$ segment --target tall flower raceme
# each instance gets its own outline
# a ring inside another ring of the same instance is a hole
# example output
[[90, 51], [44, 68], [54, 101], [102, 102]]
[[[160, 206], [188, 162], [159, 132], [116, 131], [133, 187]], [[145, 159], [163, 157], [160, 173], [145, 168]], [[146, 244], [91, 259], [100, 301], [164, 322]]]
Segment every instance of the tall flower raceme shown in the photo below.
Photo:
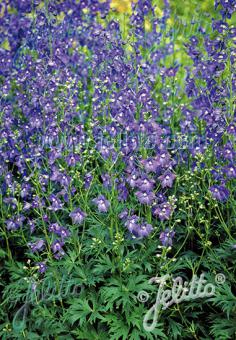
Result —
[[[129, 202], [129, 208], [122, 224], [132, 236], [143, 239], [153, 232], [160, 220], [164, 222], [172, 217], [176, 207], [170, 202], [169, 195], [176, 191], [177, 167], [188, 164], [189, 153], [194, 164], [195, 156], [210, 149], [221, 174], [209, 190], [215, 199], [225, 201], [229, 196], [226, 181], [235, 178], [235, 151], [231, 142], [235, 137], [234, 105], [230, 99], [235, 88], [235, 78], [228, 80], [224, 75], [227, 69], [234, 68], [235, 59], [234, 46], [235, 30], [228, 27], [225, 16], [232, 14], [233, 5], [221, 4], [223, 16], [222, 21], [213, 21], [213, 28], [217, 33], [217, 38], [213, 39], [208, 35], [203, 37], [207, 55], [203, 55], [198, 48], [199, 40], [193, 36], [187, 46], [189, 55], [193, 61], [193, 67], [187, 70], [186, 93], [192, 103], [183, 107], [178, 129], [185, 134], [199, 133], [197, 145], [187, 144], [186, 151], [171, 149], [173, 107], [162, 107], [170, 96], [168, 84], [172, 82], [180, 66], [175, 64], [165, 67], [165, 60], [174, 53], [173, 42], [164, 43], [171, 35], [166, 22], [170, 14], [169, 4], [166, 0], [163, 18], [155, 18], [155, 9], [151, 1], [139, 0], [133, 7], [128, 42], [123, 40], [119, 24], [107, 18], [109, 2], [90, 1], [50, 3], [44, 8], [36, 1], [8, 2], [15, 10], [9, 11], [9, 6], [5, 5], [4, 14], [0, 19], [2, 45], [0, 50], [1, 112], [2, 117], [1, 128], [0, 160], [1, 188], [4, 205], [9, 207], [5, 228], [13, 233], [23, 229], [30, 250], [37, 254], [46, 249], [53, 257], [60, 259], [65, 253], [75, 227], [80, 233], [91, 214], [97, 218], [111, 218], [115, 204]], [[45, 259], [42, 254], [40, 272], [46, 271]], [[159, 83], [163, 84], [157, 99], [156, 90]], [[204, 87], [200, 86], [202, 80]]]
[[198, 143], [193, 146], [194, 156], [202, 155], [206, 165], [208, 157], [211, 157], [212, 174], [217, 173], [214, 177], [216, 181], [214, 185], [209, 188], [212, 197], [220, 201], [226, 201], [229, 197], [229, 191], [226, 187], [227, 183], [233, 178], [233, 169], [231, 165], [235, 162], [235, 135], [234, 131], [235, 121], [235, 107], [233, 100], [235, 93], [235, 76], [236, 58], [235, 39], [236, 35], [235, 28], [229, 26], [226, 19], [231, 17], [232, 14], [236, 9], [234, 2], [230, 1], [216, 1], [216, 8], [219, 8], [222, 15], [222, 20], [212, 20], [212, 27], [213, 31], [216, 36], [214, 39], [208, 34], [204, 36], [204, 43], [206, 54], [200, 53], [200, 43], [197, 37], [192, 37], [191, 41], [188, 46], [188, 52], [193, 61], [194, 65], [191, 76], [188, 75], [186, 85], [186, 91], [188, 95], [192, 100], [192, 106], [191, 111], [186, 111], [185, 118], [188, 123], [181, 126], [184, 132], [191, 133], [192, 130], [199, 136]]
[[[134, 192], [138, 202], [151, 207], [156, 202], [154, 183], [160, 183], [161, 175], [165, 174], [173, 168], [174, 164], [169, 153], [165, 135], [167, 130], [155, 122], [159, 115], [159, 107], [152, 94], [152, 88], [155, 81], [155, 72], [158, 72], [157, 68], [153, 68], [157, 61], [165, 58], [167, 54], [171, 54], [172, 50], [167, 47], [159, 48], [158, 43], [162, 37], [162, 32], [157, 32], [156, 26], [158, 22], [152, 21], [152, 29], [145, 33], [145, 18], [153, 19], [154, 9], [150, 1], [139, 1], [133, 7], [133, 13], [131, 17], [131, 35], [134, 35], [134, 43], [130, 46], [133, 53], [127, 52], [117, 39], [120, 35], [119, 28], [115, 23], [110, 24], [111, 31], [116, 39], [112, 38], [106, 46], [106, 53], [95, 61], [93, 73], [97, 74], [94, 100], [94, 111], [102, 125], [97, 123], [93, 130], [93, 139], [99, 146], [98, 150], [102, 159], [107, 161], [111, 159], [114, 163], [117, 159], [124, 161], [127, 180], [128, 193], [132, 196]], [[142, 48], [151, 48], [156, 52], [155, 59], [147, 60], [142, 53]], [[175, 175], [171, 173], [167, 187], [172, 187]], [[168, 11], [159, 23], [163, 27], [168, 16]], [[114, 145], [114, 139], [119, 136], [119, 143]], [[151, 149], [149, 158], [146, 152], [147, 148]], [[117, 185], [118, 191], [124, 188]], [[133, 77], [133, 73], [137, 73], [137, 78]], [[101, 38], [105, 35], [102, 29]], [[140, 186], [142, 190], [138, 191]]]

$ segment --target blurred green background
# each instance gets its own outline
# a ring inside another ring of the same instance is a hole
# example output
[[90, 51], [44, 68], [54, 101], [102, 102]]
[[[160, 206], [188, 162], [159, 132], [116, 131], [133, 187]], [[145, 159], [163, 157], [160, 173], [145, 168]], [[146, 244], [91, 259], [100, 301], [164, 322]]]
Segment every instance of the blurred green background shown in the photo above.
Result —
[[[201, 10], [209, 13], [213, 11], [214, 9], [214, 0], [170, 0], [171, 8], [175, 11], [177, 15], [188, 17], [194, 16], [193, 15], [196, 10], [202, 9]], [[131, 1], [129, 0], [112, 0], [111, 5], [112, 8], [122, 13], [126, 13], [130, 12], [131, 8]], [[154, 4], [160, 8], [160, 9], [163, 8], [163, 0], [154, 0], [153, 3]], [[138, 0], [133, 0], [134, 3]]]

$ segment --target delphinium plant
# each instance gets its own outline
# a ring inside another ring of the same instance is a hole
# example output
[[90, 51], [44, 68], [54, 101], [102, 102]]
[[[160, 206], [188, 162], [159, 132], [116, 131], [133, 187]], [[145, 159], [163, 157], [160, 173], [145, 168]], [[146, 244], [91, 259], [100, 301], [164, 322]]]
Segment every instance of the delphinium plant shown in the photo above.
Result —
[[[235, 151], [236, 30], [234, 26], [236, 3], [232, 0], [216, 1], [213, 15], [200, 22], [201, 11], [188, 29], [173, 12], [173, 4], [166, 0], [159, 7], [158, 1], [139, 0], [132, 4], [130, 16], [113, 14], [109, 1], [86, 0], [74, 1], [17, 1], [5, 0], [1, 2], [0, 21], [0, 72], [1, 92], [0, 111], [1, 115], [0, 136], [0, 205], [1, 213], [0, 236], [1, 284], [0, 333], [1, 339], [134, 339], [234, 339], [236, 334], [235, 264], [236, 260]], [[168, 308], [158, 309], [158, 317], [152, 330], [145, 326], [145, 317], [157, 300], [158, 286], [152, 284], [153, 278], [168, 275], [165, 288], [171, 288], [171, 278], [181, 277], [187, 281], [204, 272], [206, 281], [215, 286], [215, 294], [172, 304]]]

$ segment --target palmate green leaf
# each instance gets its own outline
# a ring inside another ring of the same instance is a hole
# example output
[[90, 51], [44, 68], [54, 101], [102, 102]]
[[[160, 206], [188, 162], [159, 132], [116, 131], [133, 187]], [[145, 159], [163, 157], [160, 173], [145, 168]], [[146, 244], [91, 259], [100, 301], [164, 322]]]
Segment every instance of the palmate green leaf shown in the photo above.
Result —
[[107, 310], [112, 310], [116, 307], [117, 309], [121, 304], [124, 309], [130, 307], [135, 298], [135, 295], [129, 292], [126, 287], [119, 283], [116, 285], [117, 282], [112, 285], [104, 287], [101, 290], [101, 295], [103, 300], [106, 305]]
[[163, 329], [162, 326], [157, 325], [155, 329], [151, 332], [147, 332], [143, 329], [144, 330], [140, 330], [136, 328], [131, 331], [128, 338], [132, 340], [138, 340], [142, 339], [153, 340], [159, 339], [168, 340], [168, 338], [165, 334]]
[[97, 330], [95, 327], [86, 324], [82, 326], [84, 327], [80, 327], [75, 330], [71, 332], [76, 338], [76, 339], [85, 340], [96, 340], [107, 339], [107, 331], [100, 326], [102, 325], [98, 325]]
[[14, 320], [10, 326], [12, 330], [13, 334], [9, 339], [14, 339], [13, 335], [16, 334], [16, 339], [21, 339], [20, 334], [24, 329], [25, 336], [24, 338], [22, 334], [22, 339], [31, 339], [30, 335], [27, 335], [32, 333], [32, 339], [42, 338], [42, 336], [38, 337], [37, 338], [37, 334], [44, 334], [45, 339], [51, 336], [57, 337], [57, 335], [62, 334], [68, 331], [61, 321], [59, 321], [57, 315], [60, 314], [60, 308], [50, 306], [50, 308], [44, 305], [44, 306], [37, 305], [35, 306], [30, 306], [25, 316], [24, 325], [22, 323], [22, 329], [20, 323], [23, 322], [23, 315], [18, 315], [19, 320]]
[[96, 262], [93, 269], [93, 273], [97, 275], [103, 274], [103, 275], [109, 272], [115, 272], [116, 268], [115, 264], [113, 263], [108, 255], [102, 255]]
[[138, 306], [134, 306], [130, 313], [125, 313], [126, 317], [126, 321], [131, 328], [132, 330], [130, 331], [129, 338], [134, 339], [140, 339], [140, 337], [144, 339], [156, 339], [157, 335], [161, 339], [166, 339], [166, 336], [164, 332], [163, 325], [162, 323], [158, 323], [152, 332], [147, 332], [143, 327], [143, 320], [144, 316], [148, 310], [143, 303]]
[[73, 270], [73, 276], [81, 280], [81, 284], [82, 283], [89, 286], [95, 286], [95, 284], [103, 280], [102, 276], [100, 275], [94, 275], [93, 270], [93, 262], [91, 261], [92, 262], [88, 262], [82, 266], [81, 265], [77, 265]]
[[140, 339], [140, 330], [138, 329], [134, 329], [134, 331], [133, 329], [129, 335], [129, 339], [133, 340], [137, 340]]
[[183, 328], [183, 325], [182, 325], [174, 320], [170, 318], [168, 319], [170, 330], [169, 328], [169, 332], [168, 334], [174, 339], [172, 340], [178, 339], [179, 336], [181, 336]]
[[78, 267], [78, 254], [76, 254], [76, 252], [72, 250], [68, 250], [67, 254], [65, 256], [61, 261], [65, 267], [67, 271], [67, 273], [70, 273], [74, 271], [76, 267]]
[[219, 286], [216, 288], [217, 292], [213, 297], [208, 300], [211, 301], [212, 301], [215, 306], [220, 307], [226, 314], [228, 319], [231, 313], [236, 313], [236, 298], [232, 292], [230, 286], [226, 284], [225, 284], [221, 286]]
[[134, 292], [136, 293], [140, 291], [140, 290], [149, 289], [150, 291], [149, 277], [145, 275], [133, 276], [135, 275], [130, 275], [128, 279], [127, 286], [129, 290]]
[[27, 282], [28, 281], [22, 279], [18, 279], [7, 285], [3, 290], [2, 298], [3, 300], [3, 305], [4, 305], [9, 309], [17, 305], [17, 303], [24, 303], [28, 300], [29, 296], [28, 291], [31, 285], [31, 283]]
[[140, 331], [142, 328], [142, 321], [144, 313], [145, 312], [146, 312], [143, 304], [138, 305], [140, 306], [136, 306], [134, 305], [130, 312], [125, 313], [126, 320], [128, 325], [130, 326], [130, 325], [137, 328]]
[[168, 335], [167, 337], [164, 330], [163, 325], [162, 323], [158, 323], [155, 328], [152, 332], [145, 332], [145, 330], [142, 334], [143, 337], [148, 340], [162, 339], [163, 340], [169, 340], [169, 339]]
[[70, 322], [69, 323], [73, 325], [75, 322], [79, 321], [79, 324], [82, 325], [87, 321], [87, 316], [91, 315], [92, 311], [91, 307], [89, 306], [88, 301], [82, 300], [77, 300], [77, 302], [70, 307], [67, 311], [66, 316], [66, 320]]
[[135, 340], [146, 339], [150, 340], [159, 339], [167, 340], [168, 339], [164, 332], [163, 325], [162, 323], [158, 323], [153, 331], [149, 332], [145, 331], [142, 324], [143, 320], [143, 313], [137, 314], [136, 318], [139, 319], [139, 323], [137, 327], [127, 323], [127, 319], [122, 317], [122, 314], [112, 314], [110, 313], [104, 317], [103, 322], [107, 323], [109, 335], [109, 339], [115, 340], [120, 339], [131, 339]]
[[116, 314], [111, 314], [111, 313], [107, 315], [106, 316], [103, 320], [104, 321], [108, 324], [109, 330], [109, 339], [114, 340], [121, 339], [125, 340], [128, 339], [128, 336], [130, 328], [122, 317], [122, 315]]
[[223, 243], [218, 248], [214, 248], [208, 255], [209, 259], [204, 259], [202, 260], [207, 262], [206, 266], [209, 266], [209, 261], [211, 266], [211, 268], [214, 264], [215, 271], [216, 273], [225, 272], [223, 271], [227, 270], [227, 282], [230, 278], [230, 282], [235, 280], [236, 260], [236, 251], [232, 248], [235, 243], [235, 242], [231, 240], [228, 240]]
[[212, 315], [213, 322], [212, 326], [210, 328], [210, 335], [211, 333], [214, 337], [214, 339], [224, 340], [228, 340], [235, 339], [236, 337], [236, 317], [232, 318], [229, 320], [222, 317], [219, 317], [219, 315], [214, 315], [213, 317]]
[[83, 296], [77, 299], [75, 298], [69, 301], [68, 301], [71, 305], [67, 310], [65, 313], [64, 317], [64, 321], [68, 322], [72, 325], [78, 322], [80, 326], [84, 325], [87, 321], [89, 324], [93, 324], [97, 319], [99, 320], [103, 318], [102, 314], [101, 313], [105, 312], [105, 308], [97, 299], [97, 298], [94, 291], [93, 293], [91, 293], [87, 296]]
[[220, 245], [220, 247], [215, 249], [216, 257], [217, 258], [223, 259], [227, 259], [227, 258], [233, 261], [236, 261], [236, 252], [233, 247], [236, 242], [236, 240], [228, 240], [226, 241]]
[[117, 321], [119, 322], [114, 323], [111, 327], [109, 332], [111, 340], [116, 340], [118, 335], [119, 340], [120, 339], [126, 340], [128, 338], [129, 330], [128, 326], [120, 320]]
[[43, 327], [44, 328], [52, 329], [57, 326], [57, 317], [56, 315], [58, 311], [59, 313], [59, 308], [57, 307], [47, 306], [44, 304], [42, 305], [37, 305], [37, 307], [32, 309], [32, 310], [30, 313], [31, 318], [34, 319], [35, 319], [35, 326], [39, 329]]
[[26, 264], [19, 262], [9, 262], [5, 263], [5, 265], [6, 268], [9, 272], [11, 276], [11, 280], [14, 281], [15, 281], [21, 278], [25, 277], [26, 272], [25, 274], [24, 265]]
[[101, 288], [101, 295], [106, 305], [107, 310], [113, 310], [115, 306], [117, 309], [121, 306], [124, 311], [131, 307], [135, 304], [137, 295], [139, 291], [146, 289], [150, 289], [150, 285], [148, 282], [147, 276], [143, 275], [136, 276], [130, 275], [126, 281], [121, 278], [111, 278], [104, 287]]

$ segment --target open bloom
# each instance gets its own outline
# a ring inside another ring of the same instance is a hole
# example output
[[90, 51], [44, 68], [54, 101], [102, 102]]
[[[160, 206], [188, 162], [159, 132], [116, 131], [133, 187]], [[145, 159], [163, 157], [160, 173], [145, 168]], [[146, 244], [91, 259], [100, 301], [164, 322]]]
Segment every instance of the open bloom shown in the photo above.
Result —
[[37, 263], [37, 264], [39, 272], [40, 273], [44, 273], [46, 271], [47, 267], [45, 263], [44, 262], [41, 262]]
[[228, 200], [230, 193], [228, 189], [223, 185], [214, 185], [210, 187], [210, 191], [211, 193], [213, 198], [217, 200], [223, 202]]
[[62, 247], [64, 246], [64, 242], [59, 240], [55, 240], [51, 246], [51, 248], [54, 254], [54, 256], [56, 259], [60, 259], [64, 254], [65, 256], [65, 253]]
[[67, 156], [66, 159], [68, 165], [71, 166], [75, 166], [80, 160], [80, 156], [76, 154], [71, 154]]
[[232, 178], [236, 178], [236, 167], [232, 164], [228, 164], [230, 165], [225, 166], [223, 169], [224, 174], [228, 177], [227, 178], [231, 179]]
[[228, 144], [226, 145], [225, 145], [221, 153], [223, 158], [232, 162], [233, 162], [235, 156], [235, 152], [232, 146], [233, 145]]
[[56, 195], [52, 194], [51, 196], [50, 194], [49, 200], [50, 200], [52, 204], [51, 205], [48, 209], [53, 211], [57, 211], [63, 208], [63, 203], [61, 201]]
[[170, 155], [167, 151], [163, 151], [159, 154], [161, 155], [158, 155], [156, 159], [157, 159], [158, 164], [163, 167], [169, 166], [171, 161], [170, 156]]
[[160, 236], [159, 238], [163, 246], [172, 246], [173, 242], [173, 238], [175, 234], [176, 233], [172, 230], [171, 232], [168, 227], [165, 231], [161, 232]]
[[168, 170], [169, 171], [166, 171], [163, 175], [159, 176], [159, 181], [160, 179], [162, 188], [168, 187], [172, 187], [173, 185], [173, 183], [176, 177], [176, 175], [172, 173], [172, 172]]
[[54, 233], [55, 234], [59, 236], [63, 239], [69, 236], [70, 236], [70, 232], [66, 229], [63, 227], [59, 225], [57, 224], [59, 223], [54, 223], [49, 226], [49, 231]]
[[97, 205], [99, 212], [107, 212], [110, 206], [110, 202], [106, 199], [104, 195], [99, 195], [98, 197], [92, 200], [94, 204], [95, 203]]
[[147, 223], [144, 223], [140, 225], [135, 231], [136, 236], [141, 238], [146, 237], [151, 233], [153, 229], [152, 225]]
[[126, 222], [125, 225], [130, 232], [133, 233], [134, 233], [137, 228], [138, 228], [139, 218], [137, 215], [133, 215], [129, 217]]
[[156, 217], [157, 215], [161, 221], [169, 219], [173, 211], [173, 208], [170, 203], [166, 202], [163, 203], [159, 205], [154, 208], [153, 213]]
[[118, 216], [121, 220], [123, 220], [127, 218], [129, 213], [128, 209], [124, 209]]
[[7, 230], [16, 230], [20, 228], [20, 226], [21, 228], [25, 219], [24, 216], [20, 215], [16, 216], [15, 218], [11, 218], [5, 221]]
[[84, 220], [87, 215], [85, 212], [84, 212], [79, 208], [75, 209], [75, 210], [71, 212], [69, 216], [71, 217], [73, 224], [81, 224]]
[[132, 188], [136, 188], [134, 187], [137, 186], [138, 180], [138, 174], [134, 172], [135, 173], [130, 174], [127, 178], [127, 181]]
[[45, 241], [41, 239], [39, 240], [34, 243], [29, 243], [29, 245], [33, 253], [37, 251], [39, 251], [43, 250], [45, 245]]
[[129, 217], [126, 222], [125, 225], [129, 231], [134, 237], [141, 238], [147, 237], [152, 231], [153, 229], [152, 225], [147, 223], [140, 223], [140, 220], [138, 216], [137, 215], [133, 215]]
[[147, 178], [149, 177], [145, 177], [138, 179], [136, 183], [137, 183], [137, 187], [142, 191], [151, 191], [153, 189], [155, 181], [152, 179]]
[[140, 203], [150, 205], [152, 204], [155, 198], [155, 194], [152, 192], [145, 192], [137, 191], [135, 194], [137, 197]]
[[147, 173], [152, 172], [156, 172], [157, 169], [159, 165], [157, 160], [152, 158], [147, 158], [149, 159], [143, 160], [141, 162], [143, 165]]

